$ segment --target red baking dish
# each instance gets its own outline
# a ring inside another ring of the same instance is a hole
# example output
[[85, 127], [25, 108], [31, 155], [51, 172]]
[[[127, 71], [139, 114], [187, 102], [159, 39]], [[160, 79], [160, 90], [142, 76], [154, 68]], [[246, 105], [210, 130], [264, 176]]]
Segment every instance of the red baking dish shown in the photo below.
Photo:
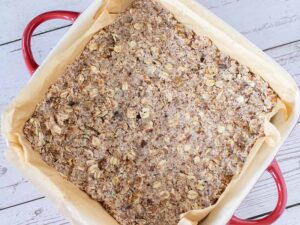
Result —
[[[23, 34], [22, 45], [22, 49], [24, 60], [30, 75], [33, 75], [35, 71], [39, 66], [34, 59], [31, 48], [31, 38], [33, 33], [37, 26], [46, 21], [54, 19], [62, 19], [71, 21], [75, 21], [80, 14], [81, 13], [76, 12], [66, 11], [51, 11], [42, 14], [34, 18], [27, 26]], [[287, 191], [285, 182], [282, 173], [276, 160], [274, 160], [268, 168], [267, 170], [272, 176], [275, 181], [277, 187], [278, 193], [278, 199], [277, 204], [274, 210], [268, 215], [262, 219], [254, 220], [241, 219], [235, 216], [234, 215], [228, 223], [230, 225], [255, 225], [253, 224], [262, 225], [266, 225], [274, 223], [283, 213], [286, 205], [287, 199]]]

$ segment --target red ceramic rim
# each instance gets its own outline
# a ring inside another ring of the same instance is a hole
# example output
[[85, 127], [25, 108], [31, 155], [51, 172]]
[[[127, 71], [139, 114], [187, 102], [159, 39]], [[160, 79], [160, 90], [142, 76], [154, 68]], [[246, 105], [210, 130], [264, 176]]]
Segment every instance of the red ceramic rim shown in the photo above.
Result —
[[282, 173], [276, 160], [274, 160], [268, 168], [268, 171], [272, 176], [275, 181], [277, 187], [278, 193], [278, 199], [277, 204], [274, 210], [267, 216], [261, 219], [255, 220], [247, 220], [241, 219], [235, 216], [234, 215], [228, 224], [229, 225], [269, 225], [273, 223], [281, 216], [285, 209], [287, 200], [287, 191], [285, 182]]
[[[25, 29], [23, 34], [22, 45], [22, 50], [24, 59], [26, 66], [29, 71], [30, 75], [32, 75], [38, 67], [38, 65], [34, 59], [31, 48], [31, 38], [33, 33], [37, 26], [46, 21], [54, 19], [62, 19], [72, 21], [74, 22], [81, 13], [69, 11], [51, 11], [42, 14], [36, 17], [29, 23]], [[234, 215], [227, 225], [268, 225], [273, 223], [280, 217], [284, 210], [286, 205], [287, 199], [287, 191], [285, 182], [282, 173], [276, 160], [274, 160], [267, 170], [272, 176], [276, 183], [277, 188], [278, 192], [278, 199], [277, 204], [273, 212], [267, 216], [261, 219], [255, 220], [248, 220], [240, 219]]]
[[24, 59], [26, 66], [29, 71], [30, 75], [34, 75], [33, 74], [38, 67], [38, 65], [35, 60], [32, 53], [31, 46], [31, 41], [32, 35], [35, 29], [42, 23], [49, 20], [56, 19], [60, 19], [72, 21], [74, 22], [80, 14], [81, 13], [69, 11], [51, 11], [42, 14], [34, 18], [26, 27], [23, 33], [22, 44], [22, 50]]

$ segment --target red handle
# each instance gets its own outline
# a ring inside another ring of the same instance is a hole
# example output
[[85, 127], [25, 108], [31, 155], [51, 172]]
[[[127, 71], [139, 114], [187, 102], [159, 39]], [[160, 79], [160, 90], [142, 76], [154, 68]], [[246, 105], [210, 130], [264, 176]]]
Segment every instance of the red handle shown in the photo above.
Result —
[[66, 20], [75, 21], [80, 14], [81, 13], [69, 11], [51, 11], [42, 14], [38, 16], [31, 20], [31, 21], [26, 27], [23, 34], [22, 45], [22, 51], [26, 66], [30, 73], [30, 75], [32, 75], [38, 67], [38, 65], [34, 59], [31, 49], [31, 38], [33, 33], [37, 26], [46, 21], [54, 19], [62, 19]]
[[282, 173], [276, 160], [274, 160], [268, 168], [268, 171], [272, 176], [275, 181], [277, 187], [278, 193], [278, 201], [276, 206], [273, 212], [267, 216], [261, 219], [255, 220], [246, 220], [240, 219], [234, 216], [232, 218], [228, 224], [229, 225], [269, 225], [275, 222], [281, 215], [285, 209], [287, 200], [287, 191], [285, 182]]

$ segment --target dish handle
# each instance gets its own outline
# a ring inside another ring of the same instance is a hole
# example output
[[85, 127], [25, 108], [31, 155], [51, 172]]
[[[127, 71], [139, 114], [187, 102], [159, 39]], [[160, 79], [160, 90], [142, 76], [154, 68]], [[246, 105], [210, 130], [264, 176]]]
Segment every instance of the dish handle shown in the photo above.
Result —
[[228, 225], [269, 225], [275, 222], [281, 215], [285, 209], [287, 200], [287, 191], [286, 186], [283, 175], [276, 160], [274, 160], [268, 168], [267, 170], [272, 176], [275, 181], [277, 187], [278, 193], [278, 199], [277, 204], [274, 210], [267, 216], [263, 218], [256, 220], [251, 220], [241, 219], [235, 216], [234, 215], [228, 223]]
[[23, 33], [22, 44], [22, 50], [24, 59], [26, 66], [29, 71], [30, 75], [34, 75], [33, 74], [38, 67], [38, 65], [35, 60], [32, 53], [31, 46], [31, 41], [32, 35], [35, 29], [41, 24], [49, 20], [56, 19], [60, 19], [72, 21], [74, 22], [80, 14], [79, 12], [67, 11], [50, 11], [39, 15], [30, 21], [30, 22], [26, 27]]

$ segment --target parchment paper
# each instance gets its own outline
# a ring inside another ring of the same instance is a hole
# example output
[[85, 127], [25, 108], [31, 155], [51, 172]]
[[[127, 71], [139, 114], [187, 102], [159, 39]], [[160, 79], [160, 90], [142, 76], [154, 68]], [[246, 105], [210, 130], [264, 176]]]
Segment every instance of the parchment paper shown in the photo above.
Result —
[[[39, 154], [33, 151], [22, 132], [25, 121], [31, 116], [37, 103], [43, 98], [49, 86], [55, 82], [63, 73], [66, 68], [81, 52], [94, 33], [113, 22], [119, 12], [124, 11], [133, 0], [111, 0], [99, 1], [93, 3], [78, 19], [45, 60], [35, 73], [27, 85], [19, 94], [3, 114], [2, 123], [2, 131], [7, 140], [8, 148], [6, 156], [23, 174], [26, 178], [36, 185], [44, 194], [52, 200], [57, 207], [73, 224], [100, 225], [114, 225], [118, 224], [98, 203], [90, 198], [71, 183], [63, 179], [56, 170], [43, 162]], [[240, 174], [235, 176], [215, 205], [201, 210], [193, 210], [181, 215], [180, 225], [195, 225], [199, 220], [204, 224], [225, 224], [230, 218], [237, 207], [250, 190], [259, 177], [272, 161], [280, 146], [289, 133], [296, 122], [299, 114], [299, 91], [296, 84], [290, 75], [270, 58], [234, 30], [193, 0], [157, 0], [166, 8], [174, 14], [178, 20], [192, 29], [198, 34], [208, 36], [222, 50], [248, 67], [267, 81], [280, 97], [277, 106], [265, 119], [265, 130], [266, 136], [258, 140], [252, 150]]]

